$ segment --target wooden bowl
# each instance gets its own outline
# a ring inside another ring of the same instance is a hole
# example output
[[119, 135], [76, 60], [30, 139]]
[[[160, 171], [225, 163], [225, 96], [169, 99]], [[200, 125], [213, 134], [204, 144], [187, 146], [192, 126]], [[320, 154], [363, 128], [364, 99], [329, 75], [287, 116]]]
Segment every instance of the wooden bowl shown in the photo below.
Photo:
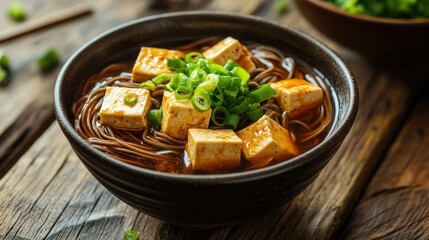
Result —
[[381, 18], [363, 15], [350, 14], [327, 2], [320, 0], [295, 0], [295, 4], [302, 13], [315, 28], [328, 37], [342, 45], [373, 60], [393, 62], [398, 61], [402, 62], [407, 61], [413, 61], [417, 58], [421, 58], [428, 54], [429, 46], [428, 42], [429, 36], [429, 19], [421, 20], [409, 20]]
[[[354, 122], [358, 107], [358, 92], [356, 83], [350, 71], [341, 59], [329, 49], [311, 37], [270, 21], [255, 17], [228, 13], [204, 12], [197, 11], [166, 14], [144, 18], [126, 24], [111, 30], [94, 39], [78, 50], [63, 67], [57, 79], [54, 96], [55, 111], [59, 124], [74, 150], [83, 163], [99, 182], [117, 197], [133, 207], [153, 217], [177, 224], [195, 227], [217, 226], [245, 220], [279, 207], [299, 194], [315, 179], [340, 146]], [[334, 109], [333, 124], [326, 138], [314, 148], [293, 159], [268, 167], [244, 172], [212, 175], [184, 175], [159, 172], [130, 165], [115, 159], [96, 149], [84, 140], [73, 128], [72, 104], [77, 100], [84, 85], [90, 76], [109, 64], [125, 59], [135, 59], [140, 47], [144, 45], [153, 45], [186, 39], [191, 40], [213, 35], [226, 36], [230, 35], [243, 40], [249, 40], [285, 50], [321, 72], [326, 78], [325, 82], [331, 92]]]

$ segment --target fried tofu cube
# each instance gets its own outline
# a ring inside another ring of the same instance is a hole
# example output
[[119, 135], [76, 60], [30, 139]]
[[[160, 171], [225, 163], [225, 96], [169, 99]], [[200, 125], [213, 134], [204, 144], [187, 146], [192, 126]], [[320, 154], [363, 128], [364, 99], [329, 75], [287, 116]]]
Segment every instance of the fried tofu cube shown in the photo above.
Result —
[[249, 72], [252, 72], [255, 68], [256, 70], [256, 66], [255, 64], [252, 60], [251, 56], [247, 55], [245, 55], [239, 59], [238, 58], [237, 63], [243, 68]]
[[241, 163], [241, 150], [243, 142], [235, 133], [235, 132], [229, 129], [221, 129], [217, 130], [207, 129], [189, 129], [188, 142], [186, 145], [186, 151], [190, 160], [192, 168], [196, 170], [212, 170], [228, 168], [240, 165]]
[[323, 101], [323, 91], [320, 87], [313, 84], [303, 79], [289, 79], [287, 80], [283, 80], [276, 82], [270, 84], [276, 93], [276, 98], [279, 103], [285, 111], [287, 111], [289, 117], [293, 118], [302, 116], [304, 114], [317, 108]]
[[265, 115], [258, 120], [258, 121], [247, 127], [237, 132], [238, 137], [243, 140], [242, 150], [246, 158], [251, 164], [259, 167], [263, 167], [272, 162], [280, 162], [291, 158], [299, 154], [299, 150], [294, 143], [288, 131], [275, 121], [266, 115]]
[[[149, 91], [145, 89], [136, 88], [114, 87], [107, 87], [106, 91], [100, 112], [100, 123], [103, 125], [108, 125], [113, 127], [129, 129], [139, 129], [147, 126], [147, 114], [151, 107], [152, 102]], [[137, 101], [135, 105], [131, 106], [125, 103], [125, 97], [129, 94], [135, 94], [137, 97]]]
[[173, 137], [177, 138], [186, 139], [188, 135], [188, 130], [192, 128], [208, 128], [209, 123], [211, 115], [211, 109], [204, 112], [200, 112], [195, 109], [192, 104], [190, 99], [176, 99], [174, 94], [170, 92], [165, 91], [162, 102], [163, 115], [161, 128], [163, 132]]
[[166, 58], [183, 58], [184, 54], [180, 51], [149, 47], [142, 47], [133, 68], [132, 73], [132, 81], [137, 82], [141, 82], [149, 80], [163, 73], [167, 73], [172, 72], [167, 68]]
[[244, 55], [244, 52], [241, 44], [238, 40], [231, 37], [227, 37], [221, 41], [210, 48], [203, 52], [203, 55], [208, 59], [218, 64], [223, 65], [230, 59], [237, 61], [240, 57]]

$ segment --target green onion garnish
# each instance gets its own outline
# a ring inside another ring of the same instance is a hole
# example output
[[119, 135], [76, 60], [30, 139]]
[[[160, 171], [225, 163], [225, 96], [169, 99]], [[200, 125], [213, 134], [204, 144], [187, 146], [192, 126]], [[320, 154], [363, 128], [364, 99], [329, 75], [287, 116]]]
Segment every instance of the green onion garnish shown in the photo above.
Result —
[[8, 75], [6, 70], [4, 70], [1, 66], [0, 69], [0, 86], [4, 86], [7, 85], [7, 84], [8, 80], [7, 82]]
[[21, 21], [25, 19], [26, 17], [26, 13], [24, 5], [21, 3], [15, 2], [10, 5], [9, 4], [8, 13], [10, 18], [15, 21]]
[[128, 93], [124, 98], [124, 103], [129, 106], [132, 107], [136, 105], [138, 99], [136, 94], [134, 93]]
[[241, 114], [248, 110], [249, 107], [251, 102], [250, 101], [248, 98], [244, 97], [238, 97], [241, 98], [238, 104], [231, 108], [230, 111], [232, 113], [240, 115]]
[[231, 129], [236, 130], [238, 126], [240, 120], [240, 116], [236, 114], [230, 114], [228, 119], [227, 120], [225, 125], [228, 127], [233, 128]]
[[250, 118], [248, 119], [252, 122], [255, 122], [259, 120], [264, 114], [261, 108], [257, 108], [257, 109], [249, 111], [246, 112], [246, 115]]
[[204, 70], [197, 68], [191, 72], [190, 77], [190, 81], [193, 87], [195, 88], [204, 81], [204, 79], [207, 75], [207, 74]]
[[196, 110], [200, 112], [204, 112], [208, 110], [211, 106], [211, 101], [210, 97], [206, 92], [202, 91], [199, 92], [194, 94], [192, 98], [192, 104]]
[[224, 92], [225, 99], [229, 102], [234, 102], [238, 94], [238, 90], [229, 90], [225, 89]]
[[[213, 123], [217, 126], [224, 126], [226, 123], [230, 115], [230, 114], [227, 109], [221, 106], [218, 106], [214, 108], [211, 115], [211, 119]], [[218, 120], [219, 116], [221, 118]]]
[[167, 73], [165, 73], [160, 75], [159, 75], [152, 79], [153, 83], [158, 85], [159, 84], [163, 84], [167, 82], [171, 79], [171, 74]]
[[277, 0], [274, 2], [274, 6], [278, 14], [282, 14], [286, 12], [289, 7], [289, 1], [287, 0]]
[[148, 121], [152, 126], [159, 127], [161, 126], [163, 112], [162, 109], [153, 109], [148, 111], [147, 118]]
[[216, 89], [218, 82], [218, 75], [210, 73], [205, 77], [204, 82], [199, 85], [198, 86], [195, 90], [195, 93], [197, 93], [201, 91], [203, 91], [207, 93], [211, 93], [212, 92]]
[[229, 89], [229, 88], [231, 84], [231, 79], [233, 79], [229, 76], [219, 76], [218, 81], [217, 87], [220, 89]]
[[209, 63], [209, 69], [210, 73], [219, 74], [224, 74], [225, 72], [225, 68], [221, 65], [214, 63]]
[[276, 95], [276, 93], [272, 87], [268, 84], [263, 84], [256, 89], [251, 91], [248, 95], [256, 102], [261, 102], [270, 98]]
[[39, 67], [43, 72], [47, 72], [53, 69], [59, 62], [59, 56], [58, 52], [54, 49], [52, 48], [50, 48], [46, 50], [45, 53], [40, 56], [37, 61]]
[[4, 69], [4, 70], [8, 70], [10, 67], [10, 62], [8, 56], [7, 57], [6, 53], [2, 52], [1, 54], [0, 52], [0, 67]]
[[128, 231], [124, 231], [123, 238], [123, 240], [139, 240], [139, 234], [136, 232], [132, 230], [126, 230]]
[[186, 64], [185, 62], [179, 59], [175, 58], [168, 58], [167, 61], [167, 67], [170, 69], [180, 72], [185, 68]]
[[231, 79], [231, 83], [229, 89], [234, 90], [238, 90], [240, 88], [241, 84], [241, 79], [237, 77], [232, 77]]
[[191, 88], [189, 87], [183, 86], [179, 86], [175, 91], [175, 95], [176, 99], [188, 99], [192, 97], [192, 93], [193, 93]]
[[240, 67], [240, 65], [234, 61], [230, 59], [230, 60], [227, 61], [224, 67], [227, 71], [231, 71], [236, 67]]
[[142, 88], [144, 88], [148, 90], [153, 91], [156, 89], [156, 86], [154, 82], [150, 80], [143, 82], [140, 84], [141, 89]]
[[235, 75], [241, 79], [241, 85], [245, 85], [250, 77], [250, 75], [244, 68], [240, 67], [234, 67], [232, 71], [231, 72]]
[[204, 55], [202, 53], [198, 52], [189, 52], [189, 53], [185, 55], [185, 61], [188, 63], [197, 63], [199, 59], [204, 59]]

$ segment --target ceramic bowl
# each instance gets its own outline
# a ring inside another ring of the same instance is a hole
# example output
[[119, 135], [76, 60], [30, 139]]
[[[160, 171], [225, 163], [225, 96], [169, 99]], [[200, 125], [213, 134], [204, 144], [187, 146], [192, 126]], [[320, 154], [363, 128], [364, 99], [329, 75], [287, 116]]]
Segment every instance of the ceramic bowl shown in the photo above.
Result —
[[[56, 83], [54, 96], [55, 112], [60, 126], [75, 152], [82, 162], [98, 181], [117, 197], [133, 207], [153, 217], [177, 224], [195, 227], [206, 227], [223, 225], [250, 219], [255, 216], [277, 208], [296, 196], [311, 184], [338, 149], [346, 136], [355, 118], [358, 107], [358, 90], [352, 74], [346, 65], [336, 54], [319, 42], [309, 36], [273, 22], [256, 17], [226, 13], [197, 11], [174, 13], [143, 18], [115, 28], [97, 37], [79, 49], [62, 68]], [[80, 137], [73, 127], [72, 105], [78, 98], [83, 86], [89, 77], [109, 64], [125, 59], [135, 59], [141, 46], [196, 39], [214, 35], [234, 37], [280, 48], [297, 57], [323, 74], [330, 89], [335, 112], [332, 126], [326, 139], [316, 147], [299, 156], [284, 162], [261, 169], [235, 173], [208, 175], [183, 175], [160, 172], [141, 168], [121, 162], [97, 150]]]
[[363, 15], [350, 14], [327, 2], [320, 0], [295, 0], [294, 2], [302, 13], [315, 28], [328, 37], [348, 48], [367, 57], [372, 60], [384, 62], [392, 62], [396, 61], [403, 62], [409, 62], [421, 58], [426, 57], [429, 47], [427, 39], [429, 39], [429, 19], [417, 20], [394, 19], [374, 17]]

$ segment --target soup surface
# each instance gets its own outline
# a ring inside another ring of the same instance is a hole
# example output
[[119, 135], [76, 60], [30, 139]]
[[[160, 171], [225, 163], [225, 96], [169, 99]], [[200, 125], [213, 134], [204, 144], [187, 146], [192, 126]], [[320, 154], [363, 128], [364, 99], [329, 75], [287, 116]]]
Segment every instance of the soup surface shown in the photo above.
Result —
[[89, 143], [99, 150], [121, 161], [145, 168], [171, 173], [194, 174], [208, 174], [244, 171], [263, 167], [290, 159], [310, 149], [320, 143], [327, 134], [333, 118], [331, 98], [319, 76], [290, 55], [272, 47], [258, 44], [244, 44], [231, 37], [226, 38], [210, 37], [179, 46], [172, 46], [167, 49], [143, 46], [135, 63], [116, 63], [108, 66], [88, 79], [80, 97], [73, 107], [76, 131]]

